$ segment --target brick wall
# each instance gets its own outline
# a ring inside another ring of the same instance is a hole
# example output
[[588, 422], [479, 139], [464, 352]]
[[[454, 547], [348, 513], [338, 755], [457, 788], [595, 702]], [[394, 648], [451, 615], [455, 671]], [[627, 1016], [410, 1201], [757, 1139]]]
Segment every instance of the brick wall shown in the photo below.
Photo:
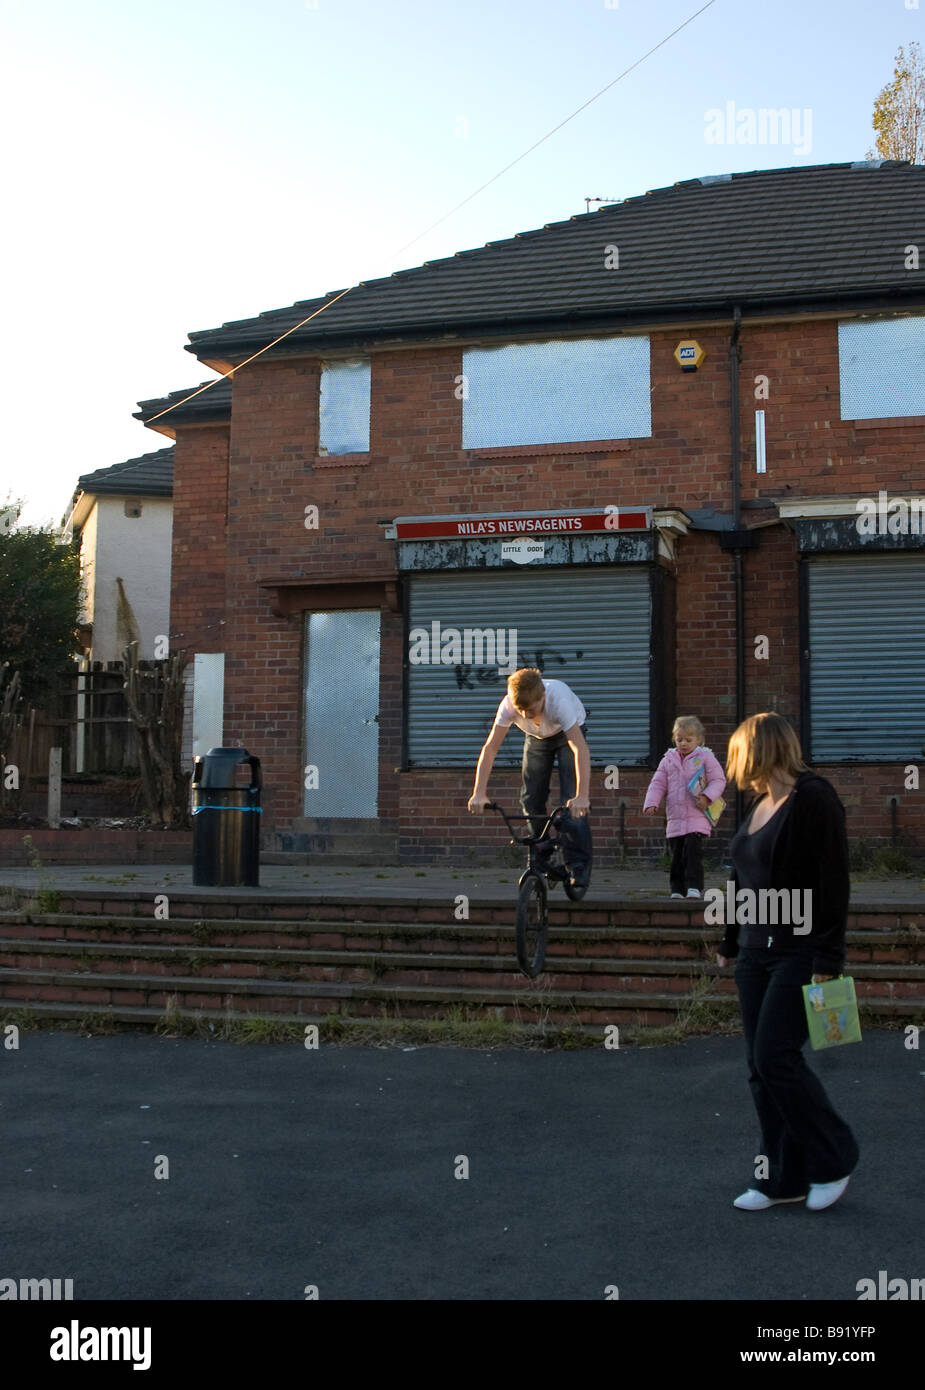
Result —
[[171, 645], [194, 652], [221, 652], [225, 646], [226, 544], [227, 490], [229, 431], [225, 425], [178, 428], [175, 448], [171, 588]]
[[[454, 396], [463, 350], [445, 346], [373, 352], [370, 453], [352, 458], [318, 458], [317, 453], [319, 362], [306, 359], [255, 362], [234, 378], [231, 430], [179, 428], [176, 455], [172, 630], [194, 650], [226, 650], [226, 742], [244, 744], [262, 757], [266, 782], [264, 830], [298, 828], [302, 809], [302, 616], [275, 617], [261, 580], [286, 575], [330, 581], [395, 570], [395, 550], [379, 523], [396, 515], [618, 505], [731, 510], [729, 426], [728, 328], [694, 330], [708, 356], [698, 373], [681, 373], [672, 355], [682, 330], [651, 334], [653, 436], [606, 447], [461, 451], [461, 402]], [[835, 319], [791, 325], [744, 325], [741, 337], [740, 387], [743, 524], [752, 526], [775, 515], [761, 500], [925, 490], [925, 474], [917, 452], [923, 421], [841, 422]], [[716, 532], [697, 530], [677, 544], [677, 712], [698, 714], [720, 761], [735, 723], [734, 559], [720, 548]], [[380, 816], [401, 829], [402, 854], [409, 862], [505, 842], [499, 822], [470, 818], [464, 808], [473, 777], [469, 770], [395, 771], [401, 760], [402, 620], [383, 610], [380, 731]], [[794, 534], [780, 523], [760, 528], [757, 548], [745, 552], [746, 713], [772, 707], [799, 724], [798, 555]], [[889, 796], [900, 797], [899, 831], [906, 843], [925, 844], [925, 792], [904, 791], [897, 768], [846, 765], [825, 772], [851, 800], [852, 833], [870, 840], [890, 837]], [[663, 846], [661, 825], [642, 820], [641, 804], [651, 770], [626, 770], [619, 790], [604, 790], [602, 769], [594, 769], [594, 822], [599, 854], [614, 861], [623, 800], [628, 852], [653, 854]], [[766, 410], [768, 471], [758, 476], [754, 464], [754, 408]], [[516, 771], [497, 770], [491, 791], [513, 807], [518, 783]], [[303, 520], [309, 503], [319, 507], [320, 528], [307, 531]], [[758, 636], [768, 638], [767, 660], [755, 656]]]

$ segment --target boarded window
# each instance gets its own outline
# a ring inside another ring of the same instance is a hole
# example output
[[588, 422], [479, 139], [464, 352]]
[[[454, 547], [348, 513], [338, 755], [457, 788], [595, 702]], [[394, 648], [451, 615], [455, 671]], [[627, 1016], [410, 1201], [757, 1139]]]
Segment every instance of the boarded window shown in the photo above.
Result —
[[925, 415], [925, 316], [863, 320], [840, 323], [838, 327], [841, 418], [847, 420], [888, 418]]
[[503, 347], [471, 349], [463, 354], [463, 445], [464, 449], [646, 437], [651, 435], [649, 338], [641, 336], [507, 345]]
[[370, 359], [356, 359], [323, 365], [320, 389], [320, 408], [319, 453], [330, 455], [369, 452], [370, 408]]

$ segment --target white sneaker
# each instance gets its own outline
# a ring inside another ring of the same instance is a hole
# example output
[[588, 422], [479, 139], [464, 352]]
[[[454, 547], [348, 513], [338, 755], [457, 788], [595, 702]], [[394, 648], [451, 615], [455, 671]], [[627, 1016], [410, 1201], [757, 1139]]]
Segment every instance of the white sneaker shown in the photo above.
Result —
[[818, 1211], [826, 1209], [838, 1201], [843, 1194], [850, 1180], [850, 1176], [834, 1182], [822, 1184], [811, 1183], [806, 1203], [808, 1210]]
[[692, 889], [687, 890], [686, 897], [700, 899], [702, 896], [700, 890]]
[[673, 892], [670, 895], [671, 899], [683, 899], [684, 894]]
[[778, 1204], [789, 1203], [803, 1201], [805, 1197], [796, 1197], [784, 1199], [768, 1197], [764, 1194], [754, 1189], [748, 1189], [736, 1199], [733, 1204], [737, 1208], [745, 1210], [762, 1210]]

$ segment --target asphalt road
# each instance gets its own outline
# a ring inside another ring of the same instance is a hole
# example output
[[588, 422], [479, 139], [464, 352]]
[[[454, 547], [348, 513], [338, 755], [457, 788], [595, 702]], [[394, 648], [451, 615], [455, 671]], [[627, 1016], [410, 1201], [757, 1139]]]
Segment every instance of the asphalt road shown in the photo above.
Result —
[[[20, 1033], [18, 1049], [0, 1048], [2, 1278], [71, 1278], [75, 1300], [305, 1300], [314, 1287], [320, 1300], [594, 1300], [665, 1300], [858, 1300], [858, 1281], [879, 1276], [925, 1279], [921, 1158], [925, 1145], [925, 1051], [905, 1048], [903, 1032], [868, 1032], [862, 1044], [808, 1056], [859, 1139], [862, 1161], [842, 1203], [820, 1215], [795, 1205], [752, 1214], [733, 1209], [731, 1200], [750, 1183], [758, 1145], [740, 1038], [702, 1038], [665, 1048], [543, 1051], [228, 1044], [140, 1035], [84, 1037], [66, 1033]], [[59, 1316], [74, 1316], [76, 1304], [57, 1304]]]

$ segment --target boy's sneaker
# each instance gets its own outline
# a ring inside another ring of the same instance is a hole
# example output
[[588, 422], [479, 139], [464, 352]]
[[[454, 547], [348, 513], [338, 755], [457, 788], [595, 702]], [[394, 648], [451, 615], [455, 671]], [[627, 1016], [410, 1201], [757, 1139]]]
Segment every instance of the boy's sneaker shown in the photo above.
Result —
[[671, 892], [670, 896], [672, 900], [673, 899], [683, 899], [684, 895], [678, 892]]
[[686, 897], [691, 898], [699, 899], [702, 897], [702, 893], [696, 889], [692, 888], [687, 890]]

